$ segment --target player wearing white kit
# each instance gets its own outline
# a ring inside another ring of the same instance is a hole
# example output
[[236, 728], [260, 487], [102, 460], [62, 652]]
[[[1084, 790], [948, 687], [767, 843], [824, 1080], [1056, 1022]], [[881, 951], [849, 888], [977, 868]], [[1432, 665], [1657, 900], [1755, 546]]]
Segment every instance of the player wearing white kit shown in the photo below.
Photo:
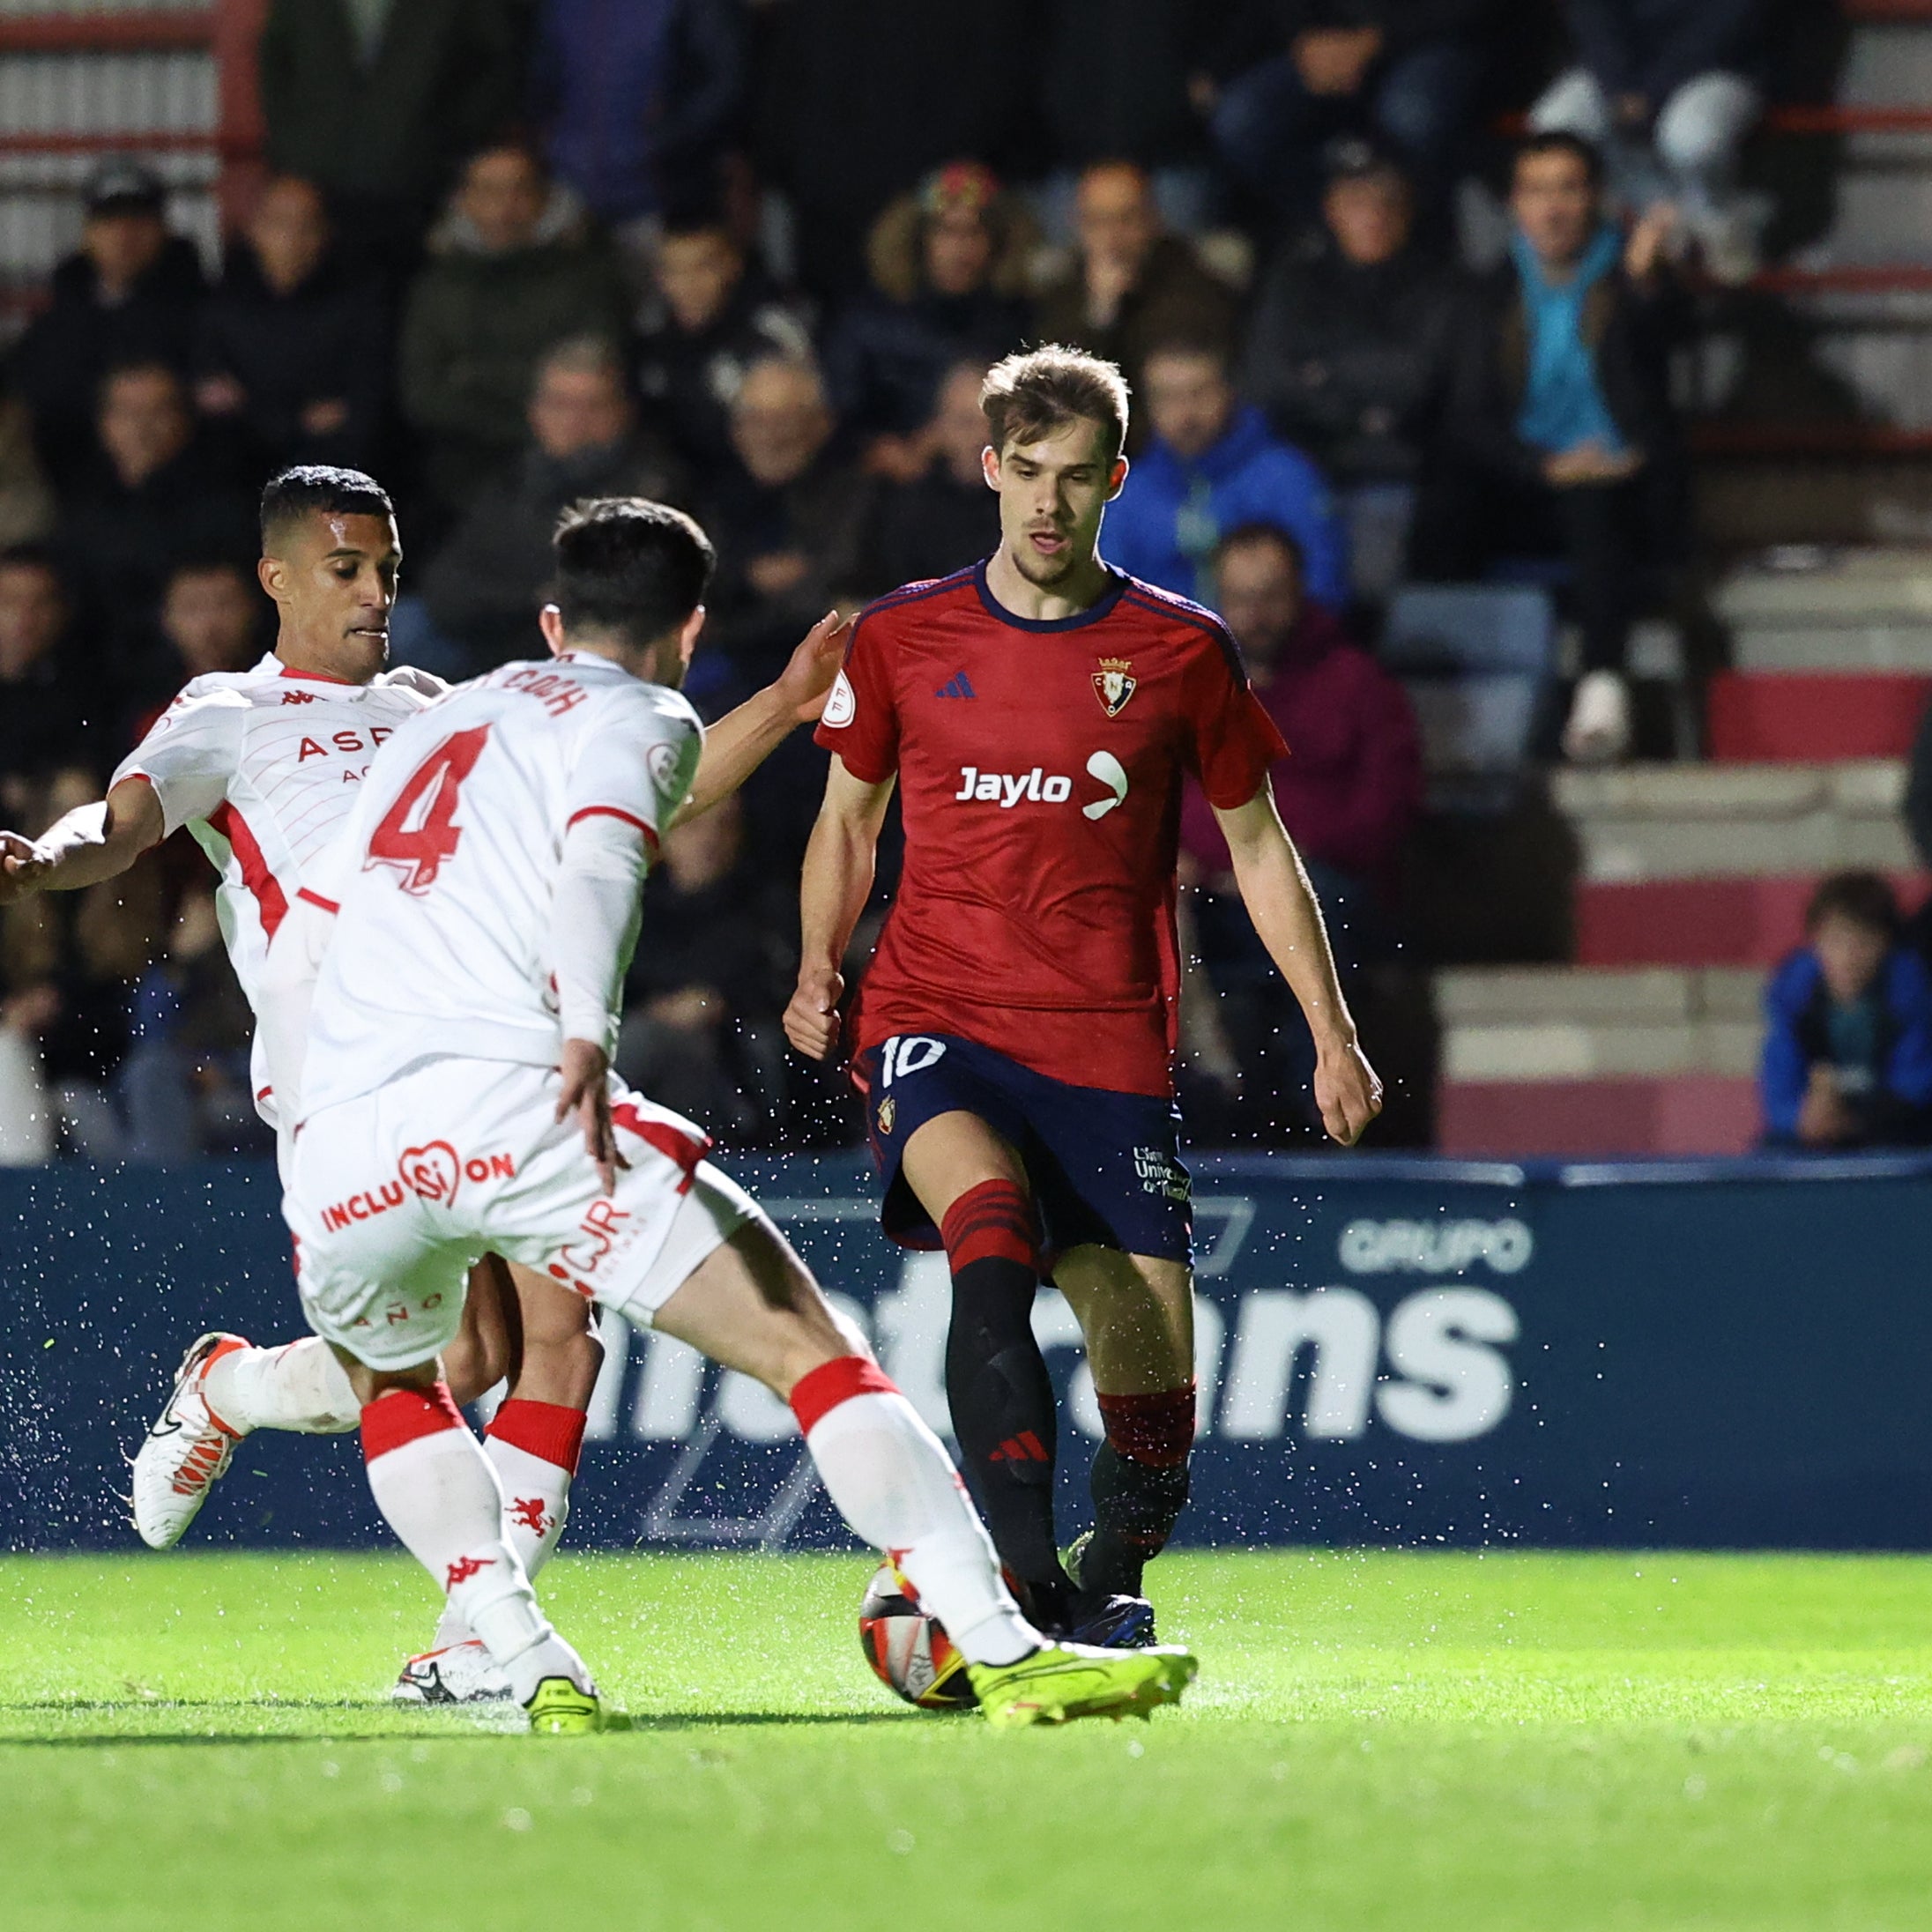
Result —
[[1049, 1644], [1020, 1616], [945, 1451], [836, 1314], [769, 1220], [705, 1157], [709, 1141], [693, 1124], [631, 1093], [608, 1072], [617, 999], [638, 927], [642, 880], [696, 769], [702, 732], [676, 686], [701, 625], [711, 546], [680, 512], [626, 499], [579, 507], [557, 533], [557, 600], [542, 620], [556, 663], [506, 665], [400, 728], [370, 768], [349, 830], [338, 924], [316, 992], [287, 1213], [309, 1322], [336, 1347], [358, 1388], [371, 1490], [388, 1520], [505, 1670], [539, 1729], [596, 1729], [603, 1718], [589, 1671], [544, 1618], [505, 1525], [497, 1478], [453, 1406], [437, 1358], [458, 1326], [468, 1263], [491, 1251], [544, 1269], [591, 1301], [683, 1341], [789, 1399], [828, 1490], [857, 1534], [891, 1553], [966, 1657], [988, 1717], [1012, 1725], [1149, 1708], [1176, 1698], [1195, 1667], [1185, 1652], [1096, 1652]]
[[[333, 909], [316, 888], [322, 856], [342, 830], [375, 748], [446, 687], [417, 672], [382, 672], [401, 556], [388, 496], [361, 472], [309, 467], [283, 472], [264, 491], [262, 583], [279, 612], [276, 650], [249, 672], [195, 679], [115, 773], [106, 800], [71, 814], [36, 843], [0, 833], [0, 901], [33, 889], [73, 889], [119, 873], [165, 835], [185, 825], [216, 866], [220, 922], [237, 976], [257, 1018], [255, 1088], [286, 1164], [312, 986]], [[587, 1402], [603, 1354], [581, 1299], [539, 1275], [512, 1275], [494, 1259], [482, 1264], [448, 1369], [463, 1401], [507, 1376], [515, 1386], [491, 1422], [488, 1451], [515, 1502], [515, 1535], [531, 1567], [539, 1567], [562, 1530]], [[316, 1337], [268, 1349], [219, 1332], [192, 1343], [160, 1417], [134, 1460], [135, 1523], [145, 1542], [162, 1549], [180, 1540], [244, 1435], [257, 1427], [327, 1434], [356, 1428], [360, 1405], [329, 1349]], [[821, 701], [836, 666], [836, 627], [828, 620], [807, 639], [779, 680], [721, 723], [708, 747], [696, 806], [727, 792]], [[482, 1647], [446, 1623], [426, 1653], [405, 1664], [398, 1693], [435, 1700], [502, 1691]]]

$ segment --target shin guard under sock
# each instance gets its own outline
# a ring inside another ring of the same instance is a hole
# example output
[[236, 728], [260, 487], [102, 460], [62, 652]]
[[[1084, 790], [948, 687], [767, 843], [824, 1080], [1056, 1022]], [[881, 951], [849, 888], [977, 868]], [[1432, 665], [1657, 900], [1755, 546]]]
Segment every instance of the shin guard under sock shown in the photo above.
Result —
[[[586, 1417], [582, 1409], [511, 1396], [499, 1406], [486, 1432], [484, 1450], [503, 1491], [506, 1539], [517, 1554], [532, 1582], [550, 1558], [568, 1518], [568, 1492], [580, 1459]], [[472, 1634], [453, 1606], [447, 1607], [431, 1645], [433, 1651], [463, 1641]]]
[[1023, 1190], [1010, 1181], [992, 1179], [967, 1191], [947, 1210], [941, 1230], [953, 1280], [953, 1310], [946, 1351], [946, 1388], [962, 1463], [1001, 1559], [1034, 1596], [1036, 1615], [1055, 1620], [1063, 1613], [1066, 1583], [1059, 1560], [1052, 1513], [1058, 1418], [1052, 1385], [1030, 1324], [1038, 1283], [1038, 1266], [1031, 1204]]
[[279, 1348], [244, 1347], [227, 1350], [210, 1365], [203, 1392], [211, 1407], [235, 1432], [245, 1433], [259, 1429], [318, 1434], [346, 1433], [358, 1427], [361, 1409], [346, 1375], [328, 1344], [317, 1337], [308, 1337]]
[[452, 1402], [447, 1386], [439, 1383], [433, 1390], [390, 1389], [362, 1409], [361, 1429], [368, 1483], [377, 1505], [397, 1535], [445, 1592], [450, 1608], [476, 1633], [509, 1676], [518, 1701], [528, 1700], [543, 1676], [568, 1675], [587, 1689], [591, 1681], [579, 1659], [544, 1619], [517, 1554], [504, 1539], [502, 1494], [488, 1461]]
[[1096, 1525], [1079, 1563], [1081, 1589], [1087, 1594], [1141, 1595], [1143, 1565], [1164, 1548], [1189, 1494], [1189, 1461], [1195, 1425], [1195, 1387], [1192, 1382], [1185, 1387], [1141, 1395], [1097, 1395], [1107, 1438], [1096, 1454], [1090, 1476]]
[[882, 1371], [867, 1356], [841, 1356], [802, 1377], [791, 1393], [791, 1405], [826, 1489], [853, 1532], [888, 1556], [970, 1661], [998, 1664], [1015, 1661], [1038, 1646], [1041, 1635], [1025, 1622], [1000, 1579], [993, 1549], [941, 1445]]

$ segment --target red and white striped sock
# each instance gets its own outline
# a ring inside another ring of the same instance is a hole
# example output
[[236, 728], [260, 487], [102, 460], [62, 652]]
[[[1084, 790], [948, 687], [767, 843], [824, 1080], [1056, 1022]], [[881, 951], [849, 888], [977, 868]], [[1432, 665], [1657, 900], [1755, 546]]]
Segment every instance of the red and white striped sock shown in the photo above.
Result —
[[[569, 1489], [579, 1461], [586, 1419], [583, 1409], [512, 1397], [501, 1403], [486, 1432], [484, 1451], [499, 1480], [504, 1497], [506, 1536], [532, 1581], [550, 1558], [568, 1520]], [[431, 1647], [438, 1649], [464, 1641], [472, 1634], [452, 1605], [446, 1608]]]
[[258, 1429], [321, 1434], [346, 1433], [357, 1428], [361, 1410], [349, 1380], [328, 1344], [317, 1337], [308, 1337], [278, 1348], [243, 1347], [225, 1349], [211, 1364], [202, 1383], [204, 1400], [233, 1430], [242, 1434]]
[[591, 1682], [583, 1662], [543, 1617], [522, 1562], [505, 1537], [502, 1491], [487, 1459], [455, 1407], [446, 1385], [439, 1382], [433, 1390], [390, 1389], [361, 1410], [361, 1431], [369, 1486], [378, 1507], [400, 1540], [446, 1593], [448, 1604], [509, 1674], [516, 1699], [526, 1702], [544, 1676], [566, 1674], [588, 1689]]
[[828, 1493], [856, 1534], [889, 1554], [962, 1653], [971, 1661], [997, 1664], [1016, 1661], [1045, 1641], [1023, 1618], [1001, 1579], [993, 1548], [943, 1446], [878, 1365], [868, 1357], [851, 1355], [824, 1364], [801, 1378], [791, 1392], [791, 1405]]

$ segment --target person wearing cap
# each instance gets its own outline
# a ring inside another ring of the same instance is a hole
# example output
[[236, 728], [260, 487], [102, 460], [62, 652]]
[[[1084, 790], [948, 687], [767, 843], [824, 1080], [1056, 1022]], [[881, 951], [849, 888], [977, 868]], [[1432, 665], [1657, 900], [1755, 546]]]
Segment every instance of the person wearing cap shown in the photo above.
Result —
[[962, 360], [989, 363], [1020, 346], [1027, 329], [1026, 275], [1037, 235], [1023, 210], [984, 165], [962, 160], [930, 173], [916, 190], [892, 202], [874, 223], [867, 249], [873, 290], [847, 308], [835, 323], [827, 344], [824, 368], [835, 406], [846, 427], [865, 440], [867, 467], [903, 483], [922, 472], [933, 450], [922, 435], [947, 370]]
[[11, 359], [11, 386], [33, 414], [37, 449], [57, 492], [69, 497], [99, 459], [93, 424], [101, 379], [111, 368], [155, 362], [184, 370], [204, 288], [201, 264], [192, 244], [166, 226], [166, 189], [152, 170], [136, 159], [109, 156], [98, 164], [86, 182], [81, 245], [54, 271], [49, 306], [25, 333]]
[[1294, 235], [1265, 271], [1247, 334], [1238, 383], [1245, 395], [1265, 411], [1277, 434], [1310, 452], [1331, 477], [1350, 529], [1357, 594], [1382, 595], [1399, 579], [1430, 405], [1438, 382], [1452, 293], [1451, 271], [1416, 244], [1413, 190], [1402, 167], [1386, 151], [1362, 138], [1347, 137], [1330, 145], [1320, 224]]

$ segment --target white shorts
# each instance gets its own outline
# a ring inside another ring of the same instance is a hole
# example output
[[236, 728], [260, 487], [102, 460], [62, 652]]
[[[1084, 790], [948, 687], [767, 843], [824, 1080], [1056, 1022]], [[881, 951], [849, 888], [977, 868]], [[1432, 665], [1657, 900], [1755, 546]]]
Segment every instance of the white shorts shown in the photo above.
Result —
[[376, 1370], [409, 1368], [437, 1356], [457, 1334], [469, 1268], [489, 1252], [551, 1275], [643, 1327], [702, 1260], [747, 1222], [765, 1218], [747, 1193], [703, 1159], [710, 1141], [695, 1125], [609, 1080], [618, 1148], [626, 1161], [611, 1197], [603, 1194], [577, 1119], [554, 1120], [559, 1073], [515, 1063], [435, 1059], [362, 1097], [309, 1116], [297, 1136], [284, 1213], [296, 1242], [299, 1288], [313, 1329]]

